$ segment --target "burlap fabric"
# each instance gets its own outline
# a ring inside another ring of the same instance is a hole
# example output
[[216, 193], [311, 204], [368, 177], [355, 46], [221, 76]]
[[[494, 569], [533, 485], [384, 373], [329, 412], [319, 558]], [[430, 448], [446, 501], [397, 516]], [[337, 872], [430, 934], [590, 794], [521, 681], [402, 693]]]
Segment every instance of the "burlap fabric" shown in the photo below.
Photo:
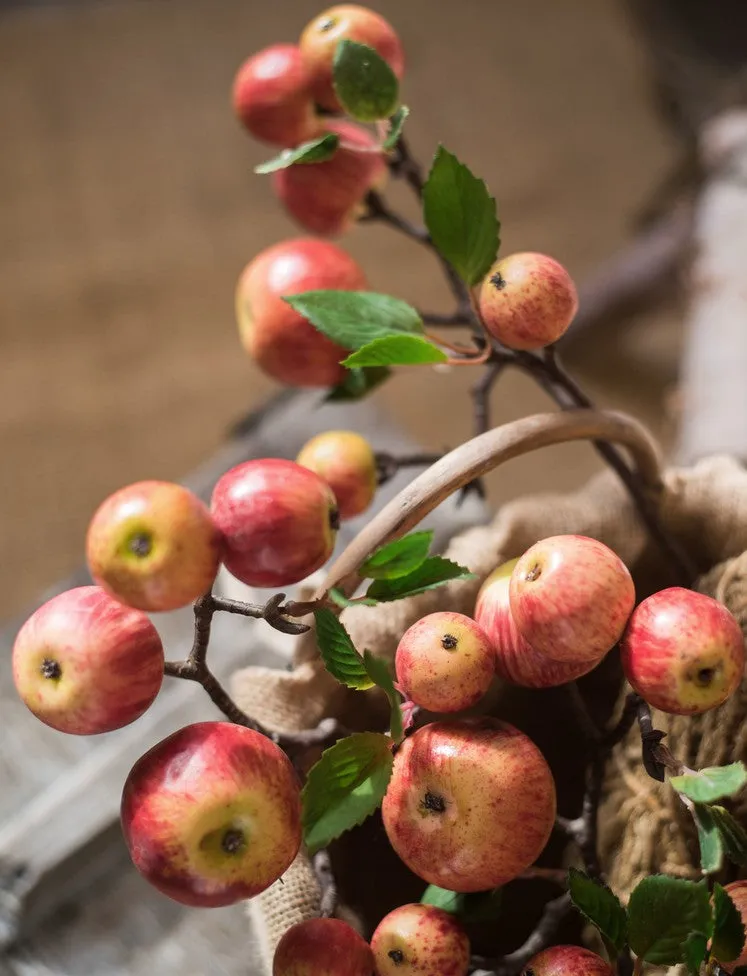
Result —
[[[604, 471], [575, 493], [561, 495], [549, 493], [518, 499], [500, 510], [491, 524], [466, 531], [451, 540], [445, 555], [470, 567], [477, 577], [394, 604], [346, 609], [342, 617], [357, 646], [391, 659], [404, 629], [427, 612], [447, 609], [471, 613], [481, 581], [501, 562], [519, 555], [541, 537], [570, 532], [585, 534], [605, 542], [621, 556], [633, 573], [640, 598], [673, 582], [666, 563], [647, 535], [625, 490], [613, 473]], [[688, 469], [668, 469], [660, 511], [663, 523], [688, 551], [702, 575], [698, 586], [723, 601], [747, 627], [747, 472], [731, 458], [714, 457]], [[698, 856], [687, 816], [670, 788], [656, 785], [640, 767], [640, 743], [633, 733], [611, 758], [601, 819], [601, 836], [604, 864], [613, 886], [625, 896], [640, 876], [660, 870], [688, 877]], [[319, 659], [313, 631], [298, 640], [293, 668], [289, 673], [253, 666], [236, 674], [232, 689], [240, 706], [274, 730], [311, 728], [328, 715], [342, 716], [351, 727], [364, 727], [375, 719], [378, 692], [349, 693], [327, 674]], [[738, 695], [720, 709], [691, 720], [655, 714], [657, 726], [668, 732], [668, 745], [678, 757], [693, 767], [716, 764], [744, 756], [747, 740], [743, 719], [747, 710], [747, 682]], [[268, 967], [276, 941], [289, 926], [317, 912], [319, 894], [306, 858], [301, 854], [291, 873], [250, 904], [256, 935]], [[489, 707], [534, 734], [532, 723], [537, 721], [536, 694], [506, 687], [496, 688]], [[607, 668], [617, 694], [620, 676], [608, 659]], [[604, 695], [604, 684], [592, 687], [592, 695]], [[549, 746], [560, 738], [553, 728]], [[578, 780], [578, 769], [569, 776]]]

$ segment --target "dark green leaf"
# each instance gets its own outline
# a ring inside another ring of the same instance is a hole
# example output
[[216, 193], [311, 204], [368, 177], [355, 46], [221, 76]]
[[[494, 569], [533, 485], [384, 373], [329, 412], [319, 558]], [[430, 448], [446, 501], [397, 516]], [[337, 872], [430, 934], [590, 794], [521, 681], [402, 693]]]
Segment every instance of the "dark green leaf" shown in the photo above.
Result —
[[344, 626], [335, 614], [329, 609], [322, 608], [314, 611], [317, 644], [326, 668], [338, 681], [350, 688], [357, 690], [365, 690], [373, 686], [373, 682], [369, 676], [363, 661]]
[[384, 150], [390, 150], [394, 148], [399, 140], [406, 120], [410, 113], [409, 107], [403, 105], [399, 107], [395, 113], [389, 120], [389, 130], [383, 144]]
[[336, 588], [332, 588], [327, 595], [331, 601], [340, 607], [345, 608], [352, 606], [376, 606], [378, 601], [360, 597], [351, 599], [345, 596], [343, 592]]
[[630, 947], [636, 955], [653, 964], [662, 965], [675, 965], [683, 961], [684, 944], [689, 935], [695, 932], [710, 935], [712, 927], [712, 910], [708, 888], [705, 882], [694, 882], [657, 874], [643, 879], [632, 892], [628, 906], [628, 931]]
[[683, 961], [686, 965], [691, 976], [700, 976], [702, 966], [706, 958], [708, 951], [708, 940], [706, 936], [698, 932], [694, 932], [689, 935], [683, 944], [682, 951]]
[[401, 707], [401, 697], [394, 687], [393, 677], [388, 664], [383, 659], [374, 655], [367, 649], [364, 653], [364, 661], [367, 672], [372, 681], [387, 694], [391, 707], [390, 729], [392, 738], [397, 743], [401, 742], [404, 736], [402, 712]]
[[499, 228], [495, 201], [490, 195], [484, 182], [473, 175], [468, 168], [440, 145], [424, 188], [423, 199], [425, 220], [435, 246], [469, 286], [481, 282], [495, 260], [499, 246]]
[[443, 363], [448, 361], [448, 356], [432, 342], [420, 336], [408, 335], [397, 335], [376, 339], [362, 347], [342, 362], [348, 368], [357, 367], [416, 365]]
[[294, 148], [285, 149], [277, 156], [256, 166], [254, 172], [261, 175], [271, 173], [295, 164], [310, 164], [326, 161], [333, 156], [339, 145], [339, 136], [334, 133], [328, 133], [315, 139], [301, 144]]
[[474, 574], [464, 567], [442, 557], [434, 556], [426, 559], [416, 570], [395, 579], [376, 579], [367, 590], [367, 596], [380, 602], [396, 600], [433, 589], [453, 580], [464, 580], [474, 578]]
[[713, 892], [713, 907], [714, 915], [713, 938], [711, 953], [722, 963], [729, 963], [739, 958], [744, 947], [745, 939], [745, 928], [739, 911], [725, 889], [720, 884], [715, 884]]
[[427, 557], [433, 538], [433, 530], [428, 530], [411, 533], [380, 548], [361, 565], [359, 572], [361, 577], [375, 579], [394, 579], [407, 575], [421, 566]]
[[747, 770], [741, 761], [722, 767], [711, 767], [702, 769], [693, 774], [671, 777], [669, 781], [673, 788], [697, 803], [712, 803], [719, 799], [735, 795], [747, 784]]
[[626, 912], [616, 895], [607, 887], [593, 880], [581, 871], [571, 868], [569, 872], [569, 890], [574, 905], [601, 933], [619, 952], [626, 943], [627, 919]]
[[704, 874], [711, 874], [720, 870], [723, 862], [724, 848], [720, 832], [712, 816], [710, 806], [695, 804], [693, 815], [697, 829], [700, 849], [701, 868]]
[[423, 326], [418, 312], [404, 301], [390, 296], [372, 292], [321, 290], [306, 292], [284, 297], [285, 301], [306, 318], [320, 331], [346, 349], [357, 350], [376, 339], [403, 334], [422, 334]]
[[326, 402], [339, 402], [359, 400], [364, 397], [388, 378], [391, 374], [390, 370], [384, 367], [373, 367], [369, 368], [347, 370], [344, 380], [337, 386], [331, 389], [325, 398]]
[[421, 899], [421, 904], [432, 905], [458, 917], [464, 922], [476, 923], [494, 920], [499, 917], [502, 899], [502, 889], [498, 888], [490, 891], [464, 894], [447, 890], [431, 884], [424, 893]]
[[728, 810], [720, 806], [710, 806], [711, 816], [719, 832], [726, 856], [736, 864], [741, 866], [747, 864], [747, 833], [741, 825]]
[[346, 39], [337, 44], [333, 64], [333, 83], [340, 102], [347, 113], [357, 121], [372, 122], [388, 118], [395, 112], [399, 99], [399, 84], [396, 76], [387, 62], [370, 46]]
[[362, 822], [378, 808], [386, 791], [391, 776], [393, 761], [390, 738], [382, 734], [367, 732], [353, 734], [342, 739], [324, 753], [319, 761], [311, 768], [302, 792], [302, 819], [304, 840], [311, 855], [326, 846], [341, 834]]

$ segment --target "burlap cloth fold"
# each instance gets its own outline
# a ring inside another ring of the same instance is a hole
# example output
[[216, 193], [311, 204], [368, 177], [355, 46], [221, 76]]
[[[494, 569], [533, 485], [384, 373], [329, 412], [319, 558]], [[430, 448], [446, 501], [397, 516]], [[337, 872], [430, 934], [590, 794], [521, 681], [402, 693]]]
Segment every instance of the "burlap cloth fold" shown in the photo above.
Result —
[[[390, 659], [404, 630], [419, 617], [438, 609], [471, 613], [482, 581], [501, 562], [519, 555], [541, 537], [570, 532], [593, 536], [613, 548], [632, 570], [640, 597], [672, 583], [666, 562], [648, 537], [625, 490], [613, 472], [604, 471], [575, 493], [563, 495], [548, 493], [522, 498], [504, 506], [489, 525], [473, 528], [453, 538], [444, 555], [469, 567], [477, 577], [392, 604], [347, 609], [342, 616], [358, 649], [367, 648]], [[668, 469], [660, 512], [663, 523], [688, 551], [702, 574], [698, 587], [723, 601], [747, 627], [747, 472], [734, 459], [714, 456], [689, 469]], [[697, 860], [697, 846], [687, 815], [671, 789], [651, 781], [640, 767], [640, 741], [634, 732], [610, 760], [600, 821], [603, 862], [613, 887], [625, 896], [642, 875], [660, 871], [689, 877]], [[365, 727], [377, 710], [377, 693], [347, 692], [323, 669], [312, 631], [297, 640], [293, 669], [288, 672], [249, 666], [235, 675], [232, 690], [241, 707], [274, 730], [295, 730], [311, 727], [328, 715], [343, 717], [351, 727]], [[744, 757], [747, 750], [747, 682], [725, 706], [694, 719], [655, 715], [657, 726], [668, 732], [668, 744], [677, 757], [693, 767], [717, 764]], [[304, 854], [280, 883], [249, 903], [257, 942], [268, 973], [275, 943], [290, 925], [317, 912], [320, 892]], [[505, 687], [499, 687], [490, 700], [491, 710], [510, 719], [533, 735], [537, 719], [536, 694]], [[613, 673], [614, 695], [620, 690], [615, 661], [606, 668]], [[604, 695], [604, 686], [591, 684], [591, 697]], [[554, 698], [543, 699], [542, 712], [552, 711]], [[736, 812], [747, 813], [747, 797]], [[577, 769], [568, 775], [577, 781]]]

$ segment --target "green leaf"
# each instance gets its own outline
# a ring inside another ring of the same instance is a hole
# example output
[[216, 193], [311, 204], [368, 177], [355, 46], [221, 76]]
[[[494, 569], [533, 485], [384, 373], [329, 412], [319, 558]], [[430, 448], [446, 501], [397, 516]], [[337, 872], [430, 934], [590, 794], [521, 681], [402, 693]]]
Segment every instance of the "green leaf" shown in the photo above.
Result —
[[447, 890], [431, 884], [425, 891], [420, 901], [421, 904], [432, 905], [458, 917], [464, 922], [470, 922], [475, 923], [495, 920], [499, 916], [502, 900], [502, 888], [497, 888], [490, 891], [464, 894]]
[[386, 791], [392, 772], [393, 760], [391, 739], [383, 734], [366, 732], [353, 734], [342, 739], [325, 752], [309, 772], [302, 794], [302, 821], [304, 840], [312, 855], [348, 830], [361, 823], [379, 807]]
[[394, 335], [374, 340], [353, 353], [342, 364], [348, 368], [357, 367], [434, 364], [448, 362], [448, 356], [432, 342], [420, 336], [408, 335]]
[[333, 84], [340, 102], [347, 113], [357, 121], [372, 122], [388, 118], [395, 112], [399, 101], [399, 83], [390, 65], [370, 46], [346, 39], [337, 44], [333, 64]]
[[268, 174], [295, 164], [310, 164], [326, 161], [334, 155], [339, 145], [339, 136], [335, 133], [327, 133], [315, 139], [305, 142], [294, 148], [285, 149], [277, 156], [256, 166], [253, 171], [257, 174]]
[[607, 887], [593, 880], [581, 871], [571, 868], [569, 872], [569, 890], [573, 903], [585, 918], [598, 928], [602, 935], [620, 952], [626, 942], [627, 922], [626, 912], [616, 895]]
[[389, 120], [390, 127], [386, 137], [383, 143], [383, 149], [388, 151], [393, 149], [399, 140], [406, 120], [410, 113], [410, 109], [407, 106], [401, 105]]
[[353, 291], [319, 290], [284, 297], [285, 301], [308, 320], [314, 327], [346, 349], [357, 350], [376, 339], [403, 334], [422, 334], [423, 326], [418, 312], [406, 302], [391, 296], [370, 292]]
[[391, 375], [391, 371], [384, 367], [367, 368], [347, 370], [344, 381], [330, 390], [325, 398], [325, 402], [334, 402], [355, 401], [363, 398], [382, 383]]
[[421, 566], [427, 557], [434, 535], [432, 530], [413, 532], [378, 549], [360, 566], [359, 573], [361, 577], [375, 579], [395, 579], [409, 574]]
[[340, 589], [332, 588], [327, 595], [335, 604], [343, 608], [354, 606], [376, 606], [378, 601], [374, 600], [370, 600], [364, 597], [354, 598], [348, 598]]
[[628, 926], [629, 944], [634, 953], [644, 960], [656, 965], [675, 965], [683, 961], [685, 941], [691, 933], [697, 932], [709, 935], [712, 928], [712, 911], [709, 892], [705, 881], [695, 882], [659, 875], [643, 878], [632, 893], [628, 905]]
[[721, 869], [724, 855], [724, 848], [720, 832], [713, 818], [710, 807], [699, 804], [695, 804], [693, 815], [697, 830], [700, 849], [701, 868], [704, 874], [709, 874], [717, 872]]
[[669, 781], [673, 788], [697, 803], [711, 803], [719, 799], [735, 795], [747, 784], [747, 770], [741, 761], [740, 761], [727, 766], [704, 768], [695, 773], [671, 777]]
[[317, 644], [326, 668], [339, 682], [354, 690], [365, 690], [373, 686], [373, 682], [369, 676], [362, 658], [358, 653], [345, 627], [330, 609], [321, 608], [314, 611]]
[[404, 576], [393, 579], [377, 579], [369, 587], [366, 595], [380, 602], [397, 600], [433, 589], [453, 580], [464, 580], [474, 578], [474, 574], [464, 567], [450, 560], [438, 556], [434, 556], [426, 559], [418, 568]]
[[425, 221], [435, 246], [468, 285], [474, 285], [481, 281], [495, 260], [499, 246], [499, 223], [497, 217], [495, 200], [491, 197], [484, 182], [473, 175], [468, 168], [442, 146], [438, 147], [423, 193]]
[[699, 932], [693, 932], [687, 938], [683, 944], [682, 950], [683, 960], [692, 976], [700, 976], [702, 966], [708, 953], [708, 940], [706, 936]]
[[388, 664], [383, 659], [374, 655], [367, 649], [364, 653], [364, 663], [370, 679], [385, 692], [390, 702], [391, 708], [390, 730], [392, 739], [397, 743], [401, 742], [404, 736], [402, 712], [401, 707], [401, 697], [394, 687], [394, 680]]
[[747, 833], [741, 825], [728, 810], [720, 806], [714, 805], [709, 808], [713, 820], [719, 832], [726, 856], [738, 866], [747, 865]]
[[745, 941], [745, 928], [739, 911], [725, 889], [720, 884], [715, 884], [713, 892], [713, 907], [714, 915], [713, 938], [711, 949], [712, 955], [722, 963], [728, 963], [738, 959], [743, 950]]

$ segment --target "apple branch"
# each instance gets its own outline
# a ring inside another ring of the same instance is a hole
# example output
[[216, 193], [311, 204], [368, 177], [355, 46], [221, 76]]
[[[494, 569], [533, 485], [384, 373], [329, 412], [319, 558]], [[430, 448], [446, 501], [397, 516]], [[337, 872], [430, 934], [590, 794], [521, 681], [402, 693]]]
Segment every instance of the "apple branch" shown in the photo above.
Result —
[[511, 953], [495, 959], [473, 958], [472, 976], [517, 976], [529, 960], [552, 943], [560, 923], [570, 910], [572, 905], [571, 898], [567, 892], [557, 898], [548, 902], [536, 927], [523, 944]]
[[321, 917], [332, 917], [337, 909], [338, 899], [338, 893], [332, 869], [331, 860], [327, 850], [323, 849], [315, 854], [312, 860], [312, 865], [319, 884], [321, 895], [319, 913]]

